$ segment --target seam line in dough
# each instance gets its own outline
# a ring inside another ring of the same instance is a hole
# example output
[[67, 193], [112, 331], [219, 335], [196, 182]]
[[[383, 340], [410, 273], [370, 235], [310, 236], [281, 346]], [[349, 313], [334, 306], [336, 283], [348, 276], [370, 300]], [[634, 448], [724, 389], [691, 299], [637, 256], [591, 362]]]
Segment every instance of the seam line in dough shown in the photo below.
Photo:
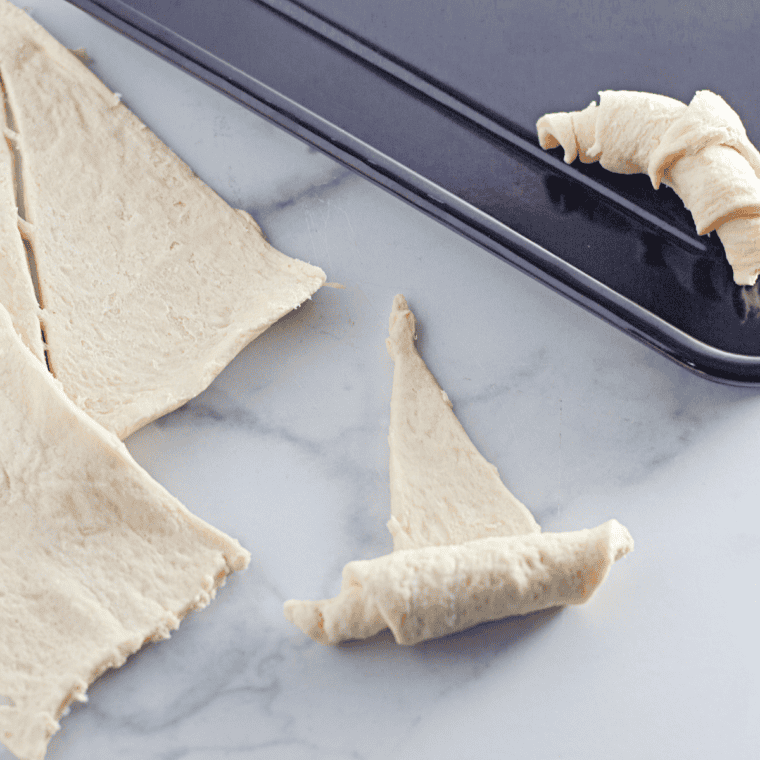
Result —
[[[13, 185], [18, 217], [18, 233], [25, 250], [29, 275], [33, 291], [40, 311], [43, 309], [43, 305], [32, 235], [32, 220], [27, 201], [24, 176], [25, 171], [18, 129], [8, 91], [5, 85], [5, 73], [0, 66], [0, 96], [3, 102], [5, 117], [4, 131], [13, 169]], [[53, 374], [49, 352], [46, 347], [46, 339], [43, 321], [40, 315], [39, 321], [45, 361], [49, 371]]]

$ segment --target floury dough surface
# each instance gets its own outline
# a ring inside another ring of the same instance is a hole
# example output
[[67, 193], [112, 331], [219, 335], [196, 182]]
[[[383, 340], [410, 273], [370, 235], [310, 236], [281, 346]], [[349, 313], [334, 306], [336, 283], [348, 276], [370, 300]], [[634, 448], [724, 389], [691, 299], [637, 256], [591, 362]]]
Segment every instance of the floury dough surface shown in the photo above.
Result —
[[236, 541], [197, 518], [138, 466], [118, 439], [89, 418], [68, 399], [57, 382], [21, 342], [5, 309], [0, 305], [0, 510], [0, 621], [0, 740], [21, 760], [41, 760], [65, 709], [72, 700], [84, 700], [87, 686], [108, 668], [119, 667], [148, 641], [166, 638], [188, 612], [206, 606], [231, 571], [246, 568], [250, 555]]
[[599, 161], [602, 167], [617, 173], [647, 173], [655, 189], [662, 183], [671, 186], [692, 214], [698, 235], [717, 230], [737, 285], [754, 285], [760, 272], [760, 154], [750, 142], [740, 118], [720, 96], [708, 91], [698, 91], [688, 105], [668, 97], [649, 93], [622, 91], [601, 91], [598, 106], [594, 101], [582, 111], [547, 114], [537, 121], [539, 144], [547, 150], [562, 145], [565, 162], [571, 163], [578, 157], [584, 164]]
[[[326, 281], [323, 271], [272, 249], [249, 214], [231, 208], [145, 127], [76, 57], [15, 6], [0, 0], [0, 75], [16, 129], [12, 139], [20, 154], [28, 228], [40, 283], [41, 317], [51, 369], [69, 395], [82, 409], [121, 438], [200, 393], [247, 343], [312, 295]], [[7, 221], [12, 215], [7, 187], [8, 161], [0, 158], [0, 204], [3, 257], [19, 248], [18, 229]], [[26, 304], [4, 301], [20, 329], [38, 309], [32, 290], [25, 289]]]
[[388, 526], [394, 538], [394, 552], [375, 559], [351, 562], [344, 566], [341, 591], [336, 598], [319, 601], [290, 600], [284, 604], [284, 615], [314, 640], [327, 644], [369, 637], [388, 627], [398, 644], [412, 644], [461, 631], [480, 623], [556, 606], [585, 603], [605, 578], [612, 564], [633, 549], [633, 541], [627, 529], [613, 519], [594, 529], [562, 533], [542, 533], [530, 512], [505, 488], [496, 471], [475, 448], [453, 412], [450, 401], [420, 357], [415, 345], [415, 319], [402, 295], [394, 298], [387, 347], [395, 362], [389, 439], [392, 516]]

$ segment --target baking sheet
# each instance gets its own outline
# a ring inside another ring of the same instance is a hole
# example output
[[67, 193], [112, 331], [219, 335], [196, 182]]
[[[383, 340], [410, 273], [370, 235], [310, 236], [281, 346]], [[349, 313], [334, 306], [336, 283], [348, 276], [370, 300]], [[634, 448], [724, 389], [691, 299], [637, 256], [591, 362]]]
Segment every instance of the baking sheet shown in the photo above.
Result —
[[158, 3], [141, 0], [73, 0], [82, 7], [271, 118], [622, 329], [691, 368], [729, 382], [760, 383], [760, 337], [757, 288], [736, 287], [716, 236], [696, 237], [690, 215], [670, 189], [653, 192], [646, 177], [613, 176], [596, 166], [567, 168], [558, 157], [539, 150], [532, 125], [543, 112], [584, 107], [601, 88], [655, 91], [689, 101], [696, 89], [715, 89], [738, 109], [752, 139], [760, 127], [760, 113], [753, 112], [752, 65], [736, 66], [738, 50], [750, 61], [758, 12], [737, 1], [715, 13], [710, 6], [663, 9], [653, 2], [634, 9], [597, 1], [569, 6], [559, 3], [456, 4], [444, 0], [382, 1], [368, 6], [337, 0], [224, 0], [211, 6], [198, 0]]

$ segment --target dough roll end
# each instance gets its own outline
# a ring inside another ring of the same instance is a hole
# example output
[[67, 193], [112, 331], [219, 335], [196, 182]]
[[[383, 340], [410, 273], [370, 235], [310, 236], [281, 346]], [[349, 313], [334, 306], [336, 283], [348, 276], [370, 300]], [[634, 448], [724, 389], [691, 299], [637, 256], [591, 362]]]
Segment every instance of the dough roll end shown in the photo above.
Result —
[[336, 643], [329, 641], [324, 629], [324, 618], [320, 609], [321, 603], [319, 602], [296, 600], [287, 600], [283, 606], [283, 611], [286, 618], [314, 640], [323, 644]]
[[717, 232], [719, 238], [724, 247], [727, 259], [732, 268], [734, 281], [737, 285], [754, 286], [760, 274], [760, 217], [741, 217], [729, 220], [720, 227]]
[[578, 152], [573, 122], [572, 113], [560, 112], [541, 116], [536, 125], [540, 147], [544, 149], [551, 149], [560, 146], [564, 149], [564, 162], [570, 164], [577, 158]]

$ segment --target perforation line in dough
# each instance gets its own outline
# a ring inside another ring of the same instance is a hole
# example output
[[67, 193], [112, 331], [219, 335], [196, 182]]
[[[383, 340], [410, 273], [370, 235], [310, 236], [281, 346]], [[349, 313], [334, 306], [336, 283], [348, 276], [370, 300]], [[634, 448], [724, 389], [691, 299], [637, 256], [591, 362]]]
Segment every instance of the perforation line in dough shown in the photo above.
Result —
[[[33, 290], [40, 310], [44, 308], [39, 282], [33, 240], [33, 219], [28, 207], [24, 176], [25, 172], [19, 136], [19, 132], [14, 115], [13, 107], [5, 83], [5, 74], [0, 66], [0, 96], [3, 104], [5, 117], [4, 133], [10, 154], [13, 168], [13, 182], [18, 218], [17, 229], [25, 250], [29, 274]], [[45, 330], [43, 321], [40, 316], [40, 330], [43, 346], [46, 346]], [[53, 374], [50, 358], [48, 350], [44, 347], [44, 356], [49, 371]]]

